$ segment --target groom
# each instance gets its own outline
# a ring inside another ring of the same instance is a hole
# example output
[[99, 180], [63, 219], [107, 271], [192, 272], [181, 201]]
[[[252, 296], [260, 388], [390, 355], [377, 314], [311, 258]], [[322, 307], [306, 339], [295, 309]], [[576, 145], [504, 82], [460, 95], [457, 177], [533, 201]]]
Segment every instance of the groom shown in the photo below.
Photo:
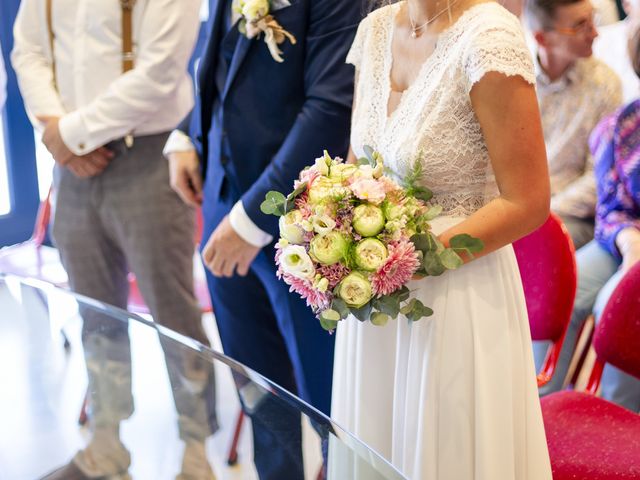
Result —
[[[326, 149], [333, 155], [346, 155], [348, 149], [354, 70], [344, 62], [362, 12], [361, 3], [351, 0], [245, 0], [244, 17], [230, 0], [213, 0], [210, 5], [209, 36], [198, 74], [198, 96], [195, 108], [179, 129], [170, 137], [164, 152], [169, 159], [173, 187], [188, 204], [202, 204], [204, 224], [202, 257], [209, 270], [207, 279], [224, 352], [298, 395], [328, 415], [330, 407], [334, 338], [322, 329], [309, 308], [276, 277], [274, 245], [278, 238], [278, 218], [261, 214], [260, 205], [269, 190], [289, 193], [299, 172]], [[261, 479], [303, 478], [301, 447], [300, 417], [276, 405], [271, 420], [278, 418], [280, 425], [266, 425], [253, 416], [254, 458]], [[279, 27], [296, 39], [283, 34], [278, 45], [267, 45], [264, 31], [259, 37], [247, 38], [255, 31], [238, 27], [255, 10], [263, 17], [265, 6]]]

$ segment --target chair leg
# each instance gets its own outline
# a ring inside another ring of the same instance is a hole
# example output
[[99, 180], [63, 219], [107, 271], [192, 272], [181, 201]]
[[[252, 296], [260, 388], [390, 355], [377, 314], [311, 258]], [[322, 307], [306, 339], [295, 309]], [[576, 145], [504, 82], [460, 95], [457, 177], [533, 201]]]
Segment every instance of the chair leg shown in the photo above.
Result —
[[236, 464], [238, 460], [238, 447], [240, 436], [245, 414], [241, 408], [237, 417], [235, 429], [234, 434], [227, 458], [227, 465], [232, 466]]

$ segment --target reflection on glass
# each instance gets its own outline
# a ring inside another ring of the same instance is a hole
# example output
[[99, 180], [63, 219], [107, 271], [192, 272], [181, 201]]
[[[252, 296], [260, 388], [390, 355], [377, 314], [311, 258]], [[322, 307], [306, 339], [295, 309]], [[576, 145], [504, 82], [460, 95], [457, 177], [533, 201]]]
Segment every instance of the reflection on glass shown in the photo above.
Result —
[[[254, 429], [244, 427], [243, 436], [250, 437], [252, 430], [271, 439], [271, 457], [274, 465], [288, 465], [285, 472], [269, 471], [269, 464], [260, 465], [265, 479], [289, 480], [322, 478], [382, 480], [403, 478], [389, 463], [307, 404], [240, 364], [187, 338], [139, 318], [90, 300], [77, 297], [52, 287], [0, 277], [0, 381], [6, 394], [0, 395], [0, 472], [12, 479], [36, 479], [74, 458], [76, 466], [86, 473], [107, 472], [117, 478], [152, 479], [257, 479], [251, 460], [250, 441], [246, 439], [240, 453], [240, 464], [232, 468], [225, 464], [227, 449], [232, 435], [239, 399]], [[78, 428], [77, 420], [86, 396], [88, 400], [88, 428]], [[221, 431], [211, 436], [217, 425], [213, 401], [216, 387]], [[69, 340], [70, 348], [65, 353], [62, 334]], [[214, 367], [217, 383], [214, 387], [210, 381]], [[305, 426], [303, 436], [299, 436], [301, 420]]]

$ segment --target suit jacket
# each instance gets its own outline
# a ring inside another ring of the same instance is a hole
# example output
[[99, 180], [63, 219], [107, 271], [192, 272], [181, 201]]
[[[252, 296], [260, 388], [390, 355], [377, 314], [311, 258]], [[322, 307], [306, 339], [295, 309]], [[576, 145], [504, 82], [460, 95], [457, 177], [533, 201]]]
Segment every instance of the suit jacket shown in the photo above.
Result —
[[[259, 228], [277, 237], [277, 218], [263, 214], [259, 207], [268, 191], [276, 190], [286, 194], [291, 191], [300, 170], [309, 165], [326, 149], [333, 155], [346, 155], [348, 150], [354, 74], [353, 67], [344, 63], [363, 11], [359, 0], [290, 0], [291, 5], [272, 12], [276, 20], [298, 40], [295, 46], [288, 41], [280, 45], [285, 62], [279, 64], [271, 56], [262, 38], [247, 39], [243, 34], [238, 35], [232, 60], [229, 66], [224, 91], [219, 92], [214, 81], [224, 26], [224, 0], [211, 0], [209, 35], [198, 73], [198, 93], [193, 113], [183, 122], [200, 155], [205, 175], [213, 175], [219, 185], [224, 181], [231, 181], [240, 193], [244, 208], [250, 218]], [[219, 95], [221, 99], [222, 119], [211, 132], [214, 100]]]

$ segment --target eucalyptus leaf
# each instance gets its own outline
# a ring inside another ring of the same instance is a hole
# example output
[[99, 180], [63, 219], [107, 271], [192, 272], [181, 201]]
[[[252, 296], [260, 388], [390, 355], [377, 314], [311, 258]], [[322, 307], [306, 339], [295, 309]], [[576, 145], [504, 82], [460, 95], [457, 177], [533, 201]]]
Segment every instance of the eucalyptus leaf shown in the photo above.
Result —
[[343, 319], [347, 317], [349, 315], [350, 311], [345, 302], [341, 298], [335, 297], [332, 301], [331, 308], [339, 313], [340, 317]]
[[375, 153], [374, 149], [370, 146], [366, 144], [363, 148], [364, 151], [366, 156], [369, 161], [369, 165], [373, 167], [375, 167], [376, 164]]
[[338, 322], [337, 321], [325, 320], [321, 317], [319, 320], [322, 327], [326, 330], [330, 332], [336, 329], [337, 327]]
[[414, 246], [417, 251], [425, 252], [430, 250], [430, 239], [428, 234], [424, 233], [418, 233], [420, 234], [415, 234], [410, 237], [410, 239]]
[[283, 208], [286, 215], [288, 213], [295, 208], [295, 199], [306, 190], [307, 182], [303, 182], [292, 192], [286, 197]]
[[418, 300], [414, 299], [410, 299], [400, 310], [400, 314], [401, 313], [406, 316], [407, 315], [413, 310], [415, 303]]
[[371, 301], [360, 308], [350, 308], [351, 312], [358, 320], [363, 322], [369, 320], [371, 314], [372, 308]]
[[484, 245], [483, 241], [477, 238], [471, 236], [467, 234], [460, 234], [455, 236], [450, 239], [450, 247], [457, 251], [461, 251], [465, 252], [469, 254], [473, 257], [473, 253], [479, 253], [484, 249]]
[[263, 213], [272, 215], [281, 216], [284, 214], [284, 208], [286, 197], [282, 193], [275, 191], [269, 191], [266, 195], [264, 200], [261, 205], [260, 208]]
[[435, 206], [430, 207], [428, 211], [423, 215], [423, 217], [426, 221], [430, 221], [434, 219], [440, 215], [443, 210], [443, 207], [439, 205], [435, 205]]
[[400, 310], [400, 300], [395, 296], [390, 295], [386, 295], [376, 299], [372, 302], [374, 308], [383, 313], [388, 315], [392, 318], [396, 318]]
[[442, 252], [439, 255], [440, 260], [445, 267], [450, 270], [456, 269], [463, 265], [463, 261], [459, 255], [451, 248], [447, 248]]
[[365, 157], [362, 157], [357, 160], [357, 163], [359, 166], [370, 165], [370, 164], [369, 160]]
[[425, 253], [423, 260], [423, 267], [427, 274], [431, 276], [438, 276], [442, 274], [446, 269], [442, 263], [439, 255], [435, 252], [431, 251]]
[[424, 317], [427, 317], [433, 315], [433, 310], [425, 305], [419, 300], [415, 299], [412, 310], [405, 316], [411, 321], [415, 321], [419, 320]]
[[331, 309], [326, 309], [328, 310], [324, 310], [321, 314], [321, 318], [325, 320], [332, 321], [339, 321], [341, 318], [340, 314], [335, 310]]
[[374, 312], [371, 316], [371, 323], [374, 325], [379, 326], [383, 326], [387, 324], [390, 319], [389, 315], [386, 314], [381, 312]]
[[397, 296], [399, 301], [401, 302], [405, 301], [409, 298], [410, 294], [410, 290], [407, 286], [403, 286], [396, 292], [396, 296]]

